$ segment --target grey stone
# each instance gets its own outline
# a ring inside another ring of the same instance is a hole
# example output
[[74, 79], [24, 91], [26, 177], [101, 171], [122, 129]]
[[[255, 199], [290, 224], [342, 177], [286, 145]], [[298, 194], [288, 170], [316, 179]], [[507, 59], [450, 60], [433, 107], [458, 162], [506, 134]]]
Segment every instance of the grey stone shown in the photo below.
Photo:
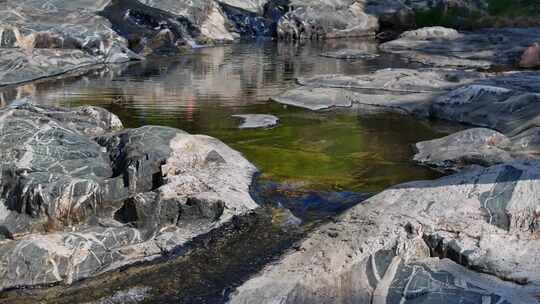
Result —
[[289, 3], [293, 10], [285, 14], [279, 21], [277, 31], [278, 37], [288, 40], [311, 40], [331, 38], [350, 37], [374, 36], [379, 27], [377, 18], [364, 12], [364, 3], [348, 0], [328, 1], [324, 0], [302, 1], [296, 0]]
[[500, 65], [517, 65], [521, 55], [532, 43], [540, 40], [539, 30], [535, 28], [516, 28], [488, 29], [462, 34], [452, 29], [437, 27], [420, 29], [403, 33], [399, 39], [382, 44], [380, 48], [384, 51], [399, 54], [407, 60], [437, 67], [484, 68]]
[[152, 126], [117, 131], [123, 126], [117, 117], [103, 109], [92, 107], [84, 107], [71, 110], [33, 105], [17, 101], [13, 106], [0, 112], [0, 145], [2, 145], [0, 213], [2, 240], [0, 247], [0, 289], [58, 283], [70, 283], [139, 261], [152, 259], [184, 245], [194, 238], [219, 228], [235, 216], [242, 215], [258, 207], [248, 192], [256, 168], [238, 153], [216, 139], [200, 135], [191, 135], [176, 129]]
[[[333, 222], [323, 225], [299, 244], [297, 250], [291, 251], [240, 286], [230, 297], [230, 303], [395, 303], [399, 302], [412, 303], [440, 302], [451, 303], [539, 303], [540, 269], [535, 261], [540, 254], [538, 220], [535, 215], [539, 207], [535, 194], [540, 186], [539, 161], [509, 163], [484, 169], [471, 170], [433, 181], [412, 182], [391, 188], [352, 208]], [[327, 231], [336, 232], [332, 238]]]
[[233, 117], [239, 118], [243, 120], [243, 123], [238, 127], [241, 129], [266, 128], [268, 128], [277, 126], [279, 122], [279, 118], [273, 115], [263, 114], [244, 114], [242, 115], [233, 115]]
[[509, 136], [514, 136], [526, 130], [540, 125], [540, 94], [518, 91], [497, 86], [485, 85], [468, 85], [456, 89], [434, 100], [430, 111], [432, 117], [479, 126], [486, 127], [497, 130]]
[[489, 166], [511, 161], [515, 159], [510, 152], [511, 143], [509, 138], [502, 134], [493, 130], [482, 128], [474, 128], [456, 133], [443, 138], [416, 143], [417, 152], [414, 156], [413, 160], [419, 163], [444, 171], [457, 171], [474, 165], [485, 166]]
[[347, 49], [342, 49], [340, 50], [322, 53], [321, 56], [326, 57], [340, 59], [358, 59], [367, 60], [376, 58], [380, 55], [373, 53], [369, 53], [361, 50]]
[[0, 86], [9, 85], [14, 85], [22, 83], [47, 77], [55, 76], [80, 69], [90, 67], [100, 63], [96, 58], [79, 50], [45, 49], [35, 49], [28, 53], [20, 49], [15, 48], [9, 49], [0, 48]]

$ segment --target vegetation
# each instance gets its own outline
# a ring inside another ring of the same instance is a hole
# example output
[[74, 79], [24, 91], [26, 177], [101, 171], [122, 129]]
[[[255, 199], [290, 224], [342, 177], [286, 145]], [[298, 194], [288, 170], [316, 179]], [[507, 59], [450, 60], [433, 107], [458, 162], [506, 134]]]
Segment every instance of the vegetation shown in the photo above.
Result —
[[487, 10], [474, 10], [459, 8], [440, 8], [432, 9], [421, 12], [417, 12], [415, 21], [418, 27], [430, 26], [434, 26], [438, 25], [463, 29], [472, 29], [481, 27], [502, 26], [540, 26], [540, 1], [536, 0], [486, 0], [487, 6]]

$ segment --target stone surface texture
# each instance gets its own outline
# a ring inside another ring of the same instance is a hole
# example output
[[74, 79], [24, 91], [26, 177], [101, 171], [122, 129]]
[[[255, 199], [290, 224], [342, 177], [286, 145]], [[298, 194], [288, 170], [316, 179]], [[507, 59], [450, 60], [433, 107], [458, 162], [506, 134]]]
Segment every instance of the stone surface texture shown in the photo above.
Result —
[[537, 211], [539, 207], [537, 196], [540, 175], [537, 162], [514, 162], [482, 169], [471, 170], [434, 181], [413, 182], [391, 188], [354, 207], [332, 222], [324, 225], [282, 257], [238, 288], [231, 296], [230, 303], [484, 303], [539, 303], [540, 271], [536, 262], [540, 254], [540, 247]]
[[129, 264], [158, 257], [183, 246], [195, 237], [200, 236], [227, 223], [235, 216], [246, 214], [258, 206], [250, 196], [249, 189], [256, 168], [238, 153], [216, 139], [200, 135], [191, 135], [179, 130], [165, 127], [149, 126], [133, 129], [123, 129], [120, 120], [114, 115], [101, 108], [87, 107], [71, 109], [44, 107], [21, 102], [0, 111], [0, 143], [2, 147], [0, 215], [0, 289], [61, 283], [69, 283]]

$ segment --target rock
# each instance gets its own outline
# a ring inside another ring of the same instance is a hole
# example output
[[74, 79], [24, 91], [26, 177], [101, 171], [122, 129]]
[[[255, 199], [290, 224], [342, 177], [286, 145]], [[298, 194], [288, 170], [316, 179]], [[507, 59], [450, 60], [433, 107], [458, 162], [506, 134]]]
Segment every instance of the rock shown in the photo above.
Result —
[[352, 76], [340, 75], [320, 75], [308, 78], [298, 78], [297, 82], [303, 86], [340, 88], [373, 90], [400, 93], [421, 93], [442, 92], [462, 85], [471, 83], [485, 77], [483, 74], [474, 72], [460, 71], [448, 69], [401, 69], [386, 69], [378, 70], [370, 74]]
[[340, 59], [358, 59], [367, 60], [376, 58], [380, 55], [377, 54], [365, 52], [365, 51], [349, 49], [341, 49], [341, 50], [322, 53], [321, 56], [326, 57]]
[[378, 95], [357, 93], [353, 91], [336, 88], [312, 87], [300, 87], [286, 92], [270, 99], [274, 101], [283, 104], [304, 108], [315, 111], [336, 108], [353, 108], [366, 107], [379, 110], [409, 114], [416, 114], [420, 116], [427, 116], [429, 112], [430, 101], [433, 97], [432, 94], [427, 93], [403, 95]]
[[17, 48], [0, 48], [0, 86], [14, 85], [39, 79], [64, 74], [73, 71], [91, 67], [101, 63], [94, 57], [82, 51], [78, 50], [48, 49], [34, 49], [29, 53]]
[[454, 30], [440, 27], [432, 27], [406, 32], [401, 35], [399, 39], [384, 43], [380, 46], [383, 51], [399, 54], [404, 58], [412, 62], [418, 62], [429, 66], [442, 67], [477, 68], [487, 68], [500, 65], [513, 65], [517, 63], [523, 51], [533, 43], [540, 40], [540, 35], [538, 29], [532, 28], [519, 28], [487, 29], [464, 34], [458, 33]]
[[354, 76], [334, 75], [322, 75], [309, 78], [300, 78], [296, 81], [303, 86], [285, 92], [278, 96], [272, 98], [275, 102], [302, 107], [313, 110], [320, 110], [335, 107], [351, 107], [366, 106], [380, 110], [397, 112], [425, 117], [430, 115], [429, 111], [434, 98], [453, 88], [476, 81], [484, 76], [475, 72], [465, 72], [453, 70], [435, 69], [416, 70], [404, 69], [384, 69], [371, 74]]
[[249, 190], [256, 168], [238, 153], [216, 139], [200, 135], [191, 135], [176, 129], [152, 126], [120, 130], [121, 124], [117, 117], [103, 109], [92, 107], [84, 107], [71, 110], [31, 105], [17, 101], [13, 107], [1, 110], [0, 117], [2, 155], [1, 160], [0, 232], [4, 240], [0, 244], [0, 263], [5, 266], [0, 271], [0, 289], [58, 283], [69, 283], [142, 260], [149, 260], [184, 245], [195, 237], [203, 235], [229, 222], [233, 217], [245, 214], [258, 207], [250, 196]]
[[398, 30], [411, 28], [414, 24], [414, 10], [400, 0], [368, 0], [366, 3], [366, 13], [377, 17], [381, 28]]
[[536, 93], [529, 93], [508, 89], [503, 87], [487, 85], [468, 85], [456, 89], [434, 100], [430, 111], [432, 117], [479, 126], [486, 127], [497, 130], [509, 136], [514, 136], [526, 130], [540, 125], [540, 94]]
[[416, 144], [417, 153], [414, 156], [413, 160], [417, 162], [445, 172], [459, 171], [464, 168], [474, 165], [485, 166], [489, 166], [515, 160], [509, 151], [511, 144], [510, 139], [499, 132], [483, 128], [474, 128], [456, 133], [440, 139], [421, 142]]
[[233, 115], [233, 117], [240, 118], [244, 121], [239, 127], [241, 129], [266, 128], [276, 127], [279, 122], [279, 118], [273, 115], [263, 114], [245, 114], [241, 115]]
[[222, 0], [221, 2], [226, 4], [230, 6], [236, 7], [252, 13], [258, 14], [262, 14], [264, 10], [264, 6], [269, 2], [275, 2], [271, 0]]
[[46, 1], [42, 0], [24, 1], [18, 1], [6, 0], [0, 9], [0, 86], [11, 85], [34, 80], [45, 77], [56, 76], [67, 72], [100, 64], [111, 63], [121, 63], [142, 58], [128, 49], [127, 41], [112, 29], [112, 25], [104, 18], [96, 15], [93, 10], [103, 6], [102, 1], [93, 2], [85, 1], [69, 1], [69, 4], [60, 5], [59, 1]]
[[277, 20], [268, 19], [258, 14], [233, 6], [220, 2], [220, 7], [231, 22], [232, 26], [239, 35], [250, 38], [261, 37], [275, 37], [276, 35]]
[[95, 14], [92, 10], [102, 6], [102, 2], [76, 1], [67, 5], [42, 0], [28, 1], [17, 1], [7, 0], [0, 10], [0, 39], [2, 48], [18, 48], [28, 53], [31, 60], [32, 49], [55, 49], [80, 50], [94, 57], [96, 62], [105, 63], [118, 63], [140, 58], [128, 49], [126, 40], [112, 29], [111, 24], [106, 19]]
[[353, 37], [374, 36], [378, 29], [378, 21], [376, 17], [369, 15], [364, 12], [364, 5], [359, 2], [348, 0], [329, 1], [323, 0], [314, 0], [312, 1], [291, 1], [290, 6], [293, 10], [284, 15], [279, 21], [277, 29], [278, 37], [288, 40], [311, 40], [331, 38]]
[[112, 2], [102, 11], [98, 13], [110, 21], [114, 30], [119, 33], [128, 40], [130, 49], [136, 52], [147, 55], [152, 53], [177, 52], [179, 47], [192, 47], [198, 44], [198, 40], [200, 37], [200, 29], [195, 26], [188, 18], [172, 14], [167, 11], [154, 8], [143, 4], [135, 0], [117, 0]]
[[540, 276], [539, 266], [534, 261], [540, 256], [540, 245], [537, 212], [539, 208], [535, 193], [540, 190], [539, 161], [529, 162], [517, 162], [466, 172], [432, 181], [413, 182], [391, 188], [352, 208], [334, 221], [320, 227], [297, 246], [298, 250], [292, 250], [243, 284], [231, 295], [229, 303], [371, 303], [413, 303], [440, 302], [441, 296], [450, 301], [473, 303], [487, 302], [514, 303], [538, 303]]
[[151, 289], [147, 287], [135, 287], [124, 291], [119, 291], [115, 292], [112, 296], [93, 302], [89, 302], [84, 304], [134, 304], [143, 302], [144, 300], [148, 298], [148, 295], [151, 291]]
[[222, 10], [220, 6], [214, 1], [210, 0], [201, 0], [197, 1], [183, 0], [179, 1], [173, 0], [162, 1], [152, 0], [141, 0], [141, 3], [145, 4], [154, 8], [169, 12], [177, 16], [188, 19], [192, 24], [200, 29], [201, 39], [205, 41], [226, 42], [231, 42], [240, 35], [231, 29], [233, 25]]
[[531, 46], [525, 50], [525, 51], [522, 55], [519, 63], [520, 67], [527, 68], [535, 68], [540, 67], [540, 44], [536, 43]]

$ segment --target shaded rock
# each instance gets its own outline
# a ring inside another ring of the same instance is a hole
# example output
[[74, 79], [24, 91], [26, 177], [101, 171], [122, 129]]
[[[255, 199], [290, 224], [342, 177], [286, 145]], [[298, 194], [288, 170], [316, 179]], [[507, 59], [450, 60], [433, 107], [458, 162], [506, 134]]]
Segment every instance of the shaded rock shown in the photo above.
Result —
[[236, 216], [249, 212], [257, 207], [248, 192], [256, 168], [238, 153], [216, 139], [200, 135], [191, 135], [176, 129], [153, 126], [110, 132], [122, 127], [117, 117], [101, 108], [86, 107], [70, 110], [16, 103], [13, 107], [5, 109], [0, 114], [2, 157], [1, 167], [0, 226], [3, 240], [0, 244], [0, 289], [58, 283], [69, 283], [139, 261], [151, 259], [184, 245], [195, 237], [219, 228]]
[[366, 13], [377, 17], [381, 28], [386, 29], [408, 29], [414, 25], [414, 10], [400, 0], [368, 0], [366, 3]]
[[412, 182], [389, 189], [346, 212], [334, 222], [323, 225], [298, 245], [298, 250], [288, 252], [277, 262], [270, 265], [242, 285], [231, 295], [230, 303], [273, 303], [277, 301], [281, 303], [393, 303], [397, 302], [418, 303], [438, 299], [460, 302], [538, 303], [540, 270], [534, 261], [540, 255], [536, 211], [539, 207], [535, 192], [540, 188], [538, 166], [537, 162], [518, 162], [465, 172], [433, 181]]
[[172, 14], [167, 11], [154, 8], [143, 4], [135, 0], [119, 0], [111, 2], [103, 11], [98, 13], [110, 21], [113, 29], [128, 40], [129, 48], [135, 52], [145, 54], [165, 52], [177, 52], [179, 47], [185, 46], [191, 47], [197, 44], [197, 40], [200, 35], [200, 31], [188, 18]]
[[527, 93], [513, 90], [502, 87], [486, 85], [470, 85], [458, 88], [434, 100], [430, 111], [432, 117], [479, 126], [488, 127], [499, 131], [509, 136], [514, 136], [526, 130], [540, 125], [540, 94], [536, 93]]
[[513, 65], [517, 64], [522, 53], [533, 43], [540, 40], [540, 35], [538, 30], [534, 28], [517, 28], [489, 29], [461, 34], [452, 29], [433, 27], [406, 32], [401, 35], [399, 39], [385, 43], [380, 46], [383, 51], [399, 54], [407, 60], [424, 64], [429, 66], [444, 67], [477, 68], [487, 68], [499, 65]]
[[277, 20], [267, 19], [260, 15], [243, 9], [220, 2], [220, 6], [228, 18], [231, 22], [233, 28], [243, 37], [272, 37], [276, 36], [276, 32]]
[[540, 44], [536, 43], [531, 46], [525, 50], [525, 51], [522, 55], [520, 60], [519, 65], [524, 68], [533, 68], [540, 67]]
[[281, 39], [292, 40], [312, 40], [330, 38], [351, 37], [374, 36], [378, 29], [378, 21], [376, 17], [369, 15], [364, 12], [364, 7], [363, 3], [347, 0], [332, 1], [316, 0], [314, 1], [291, 1], [290, 6], [294, 9], [282, 17], [279, 21], [277, 31], [278, 35]]
[[517, 135], [511, 138], [512, 144], [512, 149], [513, 153], [518, 154], [524, 154], [529, 156], [540, 157], [540, 127], [535, 127], [524, 131]]
[[245, 114], [241, 115], [233, 115], [233, 117], [240, 118], [244, 121], [239, 127], [241, 129], [266, 128], [275, 127], [279, 122], [279, 118], [273, 115], [261, 114]]
[[417, 153], [412, 160], [422, 164], [444, 171], [456, 171], [472, 165], [489, 166], [514, 160], [509, 150], [511, 145], [510, 140], [505, 135], [493, 130], [481, 128], [474, 128], [450, 135], [444, 138], [421, 142], [416, 144]]
[[173, 0], [162, 1], [152, 0], [141, 0], [140, 2], [147, 5], [188, 19], [192, 24], [200, 29], [201, 39], [203, 40], [218, 41], [232, 41], [237, 38], [239, 34], [232, 30], [233, 25], [224, 13], [220, 6], [215, 1], [209, 0], [194, 1], [186, 0], [179, 1]]

